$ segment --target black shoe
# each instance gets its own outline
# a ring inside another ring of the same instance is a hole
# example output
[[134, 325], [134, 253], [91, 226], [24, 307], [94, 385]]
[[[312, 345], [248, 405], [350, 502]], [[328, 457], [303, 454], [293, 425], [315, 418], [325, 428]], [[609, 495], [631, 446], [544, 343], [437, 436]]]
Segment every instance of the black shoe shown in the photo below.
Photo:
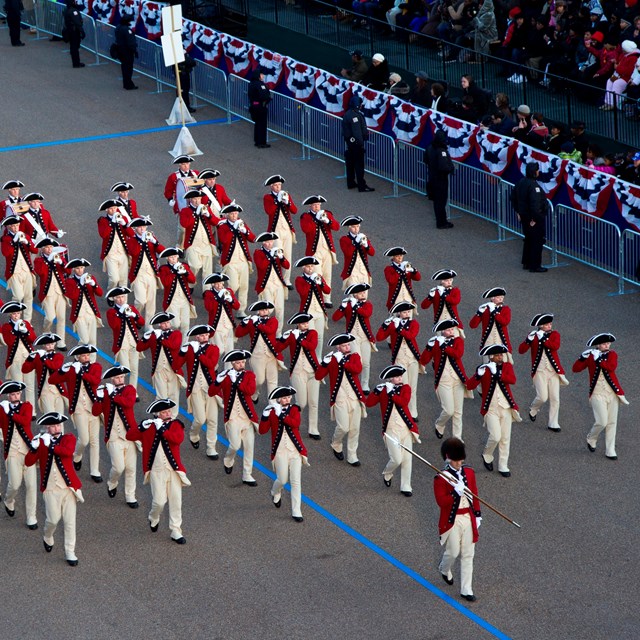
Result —
[[475, 595], [469, 594], [461, 594], [461, 597], [466, 600], [470, 602], [475, 602], [477, 599]]
[[319, 434], [308, 434], [309, 438], [310, 438], [317, 441], [317, 440], [321, 440], [321, 435]]
[[95, 482], [94, 483], [98, 484], [103, 482], [103, 478], [100, 476], [98, 476], [90, 475], [91, 479]]
[[301, 516], [292, 516], [292, 517], [296, 522], [300, 523], [304, 521], [304, 518]]
[[288, 290], [292, 291], [294, 288], [294, 287], [292, 283], [288, 283], [286, 286]]
[[182, 536], [178, 538], [171, 538], [173, 542], [174, 542], [179, 545], [183, 545], [186, 544], [186, 538], [183, 536]]
[[502, 471], [500, 472], [499, 472], [501, 476], [507, 478], [511, 477], [511, 472], [509, 471]]
[[487, 463], [484, 459], [484, 457], [482, 457], [483, 463], [485, 468], [489, 471], [493, 471], [494, 469], [493, 463]]
[[159, 523], [155, 524], [157, 525], [152, 525], [150, 521], [149, 522], [150, 530], [154, 533], [158, 531]]
[[412, 416], [412, 418], [415, 423], [419, 423], [419, 418], [416, 416]]
[[74, 567], [78, 565], [78, 559], [73, 560], [67, 559], [66, 561], [68, 565]]
[[332, 450], [333, 452], [335, 457], [339, 460], [342, 461], [344, 460], [344, 456], [343, 452], [338, 452], [333, 449]]
[[219, 459], [219, 455], [216, 453], [214, 454], [207, 454], [207, 458], [214, 461]]
[[449, 229], [454, 227], [454, 225], [452, 223], [448, 222], [446, 223], [441, 225], [437, 225], [436, 229]]
[[434, 429], [435, 434], [438, 439], [442, 439], [444, 435], [445, 434], [441, 434], [437, 429]]
[[347, 188], [350, 190], [357, 188], [357, 185], [355, 184], [349, 185], [348, 183]]
[[255, 487], [257, 486], [257, 481], [254, 480], [248, 481], [243, 480], [242, 483], [248, 486]]
[[392, 483], [392, 478], [387, 479], [389, 480], [383, 478], [383, 481], [386, 487], [390, 487]]
[[412, 492], [410, 491], [401, 491], [401, 494], [406, 497], [410, 497], [412, 496]]
[[43, 540], [43, 545], [46, 552], [49, 553], [52, 551], [53, 547], [53, 545], [50, 545]]
[[589, 442], [587, 442], [587, 446], [589, 451], [592, 452], [592, 453], [596, 451], [596, 448], [592, 446], [591, 446]]
[[538, 268], [529, 269], [529, 272], [534, 273], [545, 273], [549, 270], [547, 268], [541, 267], [536, 267]]
[[132, 501], [134, 502], [126, 502], [127, 506], [132, 509], [138, 509], [139, 507], [139, 503], [136, 501]]
[[274, 508], [275, 507], [279, 509], [281, 506], [282, 500], [281, 496], [280, 499], [276, 502], [277, 501], [273, 501]]
[[73, 461], [73, 466], [76, 471], [78, 471], [81, 469], [82, 465], [82, 460], [81, 460], [77, 462], [75, 461]]
[[606, 454], [606, 458], [610, 460], [614, 460], [614, 461], [618, 459], [618, 456], [616, 455], [611, 456], [607, 455]]
[[58, 346], [57, 349], [58, 351], [65, 352], [69, 349], [68, 348], [66, 345], [60, 345], [62, 346]]
[[453, 585], [454, 583], [454, 581], [453, 576], [450, 580], [445, 574], [441, 574], [442, 578], [448, 585]]
[[358, 460], [354, 462], [349, 462], [348, 464], [354, 467], [359, 467], [361, 466], [361, 462]]
[[561, 428], [553, 428], [548, 426], [547, 429], [555, 433], [559, 433], [561, 430]]
[[7, 507], [5, 503], [5, 510], [9, 517], [13, 518], [15, 515], [15, 509], [12, 510]]
[[195, 449], [199, 449], [200, 444], [199, 441], [193, 442], [195, 441], [190, 441], [191, 446]]
[[25, 43], [21, 42], [14, 44], [11, 45], [17, 47], [25, 46]]
[[131, 85], [133, 86], [124, 87], [125, 90], [137, 90], [139, 87], [136, 85]]
[[36, 523], [32, 524], [28, 524], [26, 525], [29, 530], [37, 530], [38, 528], [38, 524]]
[[374, 192], [375, 190], [376, 189], [368, 186], [363, 187], [365, 188], [359, 188], [358, 191], [361, 192]]
[[258, 148], [263, 149], [269, 148], [272, 146], [269, 144], [260, 144], [255, 146]]
[[528, 413], [530, 421], [535, 422], [537, 417], [537, 416], [532, 415], [532, 413], [530, 412]]
[[324, 304], [324, 308], [326, 309], [330, 309], [333, 308], [333, 303], [331, 302], [325, 302]]
[[84, 63], [80, 63], [76, 65], [73, 65], [73, 68], [84, 68], [86, 65]]
[[116, 496], [117, 492], [117, 486], [116, 488], [110, 489], [108, 489], [108, 495], [110, 498], [114, 498]]
[[529, 270], [529, 266], [526, 264], [522, 264], [522, 269], [525, 270]]
[[192, 114], [197, 112], [197, 109], [196, 109], [192, 107], [187, 107], [188, 111]]
[[229, 467], [225, 465], [224, 466], [224, 470], [227, 475], [228, 475], [232, 473], [233, 466]]

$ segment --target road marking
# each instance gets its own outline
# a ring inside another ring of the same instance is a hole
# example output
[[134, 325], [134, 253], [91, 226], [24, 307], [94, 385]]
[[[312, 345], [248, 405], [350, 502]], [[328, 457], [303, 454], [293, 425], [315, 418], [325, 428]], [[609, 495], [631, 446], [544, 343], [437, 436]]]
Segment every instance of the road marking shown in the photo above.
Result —
[[[5, 147], [0, 147], [0, 153], [55, 146], [83, 143], [111, 139], [149, 134], [181, 129], [181, 125], [167, 125], [167, 126], [124, 132], [111, 133], [79, 138], [75, 138], [35, 143]], [[216, 124], [223, 124], [229, 122], [225, 116], [224, 118], [212, 119], [189, 124], [188, 127], [195, 127]], [[240, 119], [234, 116], [231, 122], [235, 122]]]

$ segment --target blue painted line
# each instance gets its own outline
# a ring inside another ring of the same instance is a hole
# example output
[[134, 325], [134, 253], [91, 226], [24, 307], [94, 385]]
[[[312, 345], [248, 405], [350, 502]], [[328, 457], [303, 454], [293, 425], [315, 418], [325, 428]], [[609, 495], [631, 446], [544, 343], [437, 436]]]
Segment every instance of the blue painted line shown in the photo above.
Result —
[[[432, 594], [499, 640], [511, 640], [511, 638], [440, 589], [435, 586], [414, 570], [341, 520], [323, 507], [302, 493], [302, 502], [308, 506], [335, 526], [426, 589]], [[274, 472], [254, 459], [254, 468], [272, 480], [276, 478]], [[157, 395], [153, 387], [143, 379], [139, 378], [138, 383], [153, 395]], [[115, 360], [102, 350], [98, 349], [98, 353], [101, 357], [112, 365], [116, 364]], [[178, 412], [189, 421], [193, 421], [193, 416], [181, 407]], [[44, 310], [34, 302], [33, 308], [44, 317]], [[70, 329], [65, 332], [79, 341], [79, 336]], [[218, 435], [218, 440], [227, 447], [230, 443], [224, 438]], [[0, 278], [0, 284], [7, 289], [7, 283]], [[237, 455], [242, 458], [244, 451], [238, 451]], [[286, 484], [284, 488], [290, 491], [290, 485]]]
[[[119, 132], [79, 138], [75, 138], [35, 143], [5, 147], [0, 147], [0, 153], [14, 151], [18, 151], [30, 149], [56, 146], [83, 143], [111, 139], [143, 135], [181, 129], [183, 125], [167, 125], [167, 126], [124, 132]], [[226, 117], [224, 118], [212, 119], [185, 125], [190, 128], [195, 127], [216, 124], [221, 124], [229, 122]], [[235, 122], [240, 119], [234, 116], [231, 122]]]

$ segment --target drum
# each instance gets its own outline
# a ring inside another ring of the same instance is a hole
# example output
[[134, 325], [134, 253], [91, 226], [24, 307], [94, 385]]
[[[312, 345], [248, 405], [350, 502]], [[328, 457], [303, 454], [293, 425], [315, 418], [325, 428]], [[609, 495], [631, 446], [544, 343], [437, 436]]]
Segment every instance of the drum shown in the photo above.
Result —
[[176, 184], [176, 200], [178, 211], [187, 206], [187, 203], [184, 197], [188, 191], [194, 188], [200, 188], [204, 184], [204, 180], [189, 177], [185, 178], [179, 177]]

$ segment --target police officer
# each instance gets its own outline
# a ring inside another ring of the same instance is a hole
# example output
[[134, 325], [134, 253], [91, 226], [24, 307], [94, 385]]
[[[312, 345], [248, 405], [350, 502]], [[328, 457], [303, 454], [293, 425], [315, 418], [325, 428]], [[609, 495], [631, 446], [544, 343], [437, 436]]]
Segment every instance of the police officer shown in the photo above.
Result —
[[115, 42], [118, 48], [118, 56], [121, 64], [121, 68], [123, 83], [124, 90], [135, 90], [139, 87], [133, 83], [132, 79], [134, 58], [137, 53], [137, 46], [136, 37], [132, 29], [130, 16], [125, 15], [121, 17], [120, 22], [115, 31]]
[[368, 139], [369, 135], [364, 115], [360, 110], [362, 99], [358, 96], [352, 96], [349, 102], [349, 107], [342, 119], [342, 131], [346, 146], [345, 155], [347, 186], [350, 190], [357, 187], [359, 192], [372, 192], [376, 190], [366, 184], [364, 174], [365, 152], [365, 144]]
[[254, 143], [257, 148], [268, 148], [271, 146], [267, 142], [268, 103], [271, 101], [270, 92], [264, 82], [265, 76], [263, 69], [259, 67], [253, 71], [252, 78], [248, 87], [249, 112], [254, 123]]
[[80, 68], [85, 67], [85, 64], [80, 62], [79, 49], [80, 51], [80, 44], [85, 35], [83, 27], [83, 21], [81, 13], [82, 5], [76, 0], [67, 0], [64, 15], [64, 27], [66, 31], [65, 35], [69, 44], [73, 68]]
[[441, 229], [451, 229], [454, 225], [447, 220], [446, 208], [448, 199], [449, 177], [455, 169], [447, 148], [447, 134], [442, 130], [437, 130], [430, 146], [424, 151], [424, 160], [428, 168], [428, 175], [427, 192], [428, 196], [433, 202], [433, 207], [436, 220], [436, 228]]

